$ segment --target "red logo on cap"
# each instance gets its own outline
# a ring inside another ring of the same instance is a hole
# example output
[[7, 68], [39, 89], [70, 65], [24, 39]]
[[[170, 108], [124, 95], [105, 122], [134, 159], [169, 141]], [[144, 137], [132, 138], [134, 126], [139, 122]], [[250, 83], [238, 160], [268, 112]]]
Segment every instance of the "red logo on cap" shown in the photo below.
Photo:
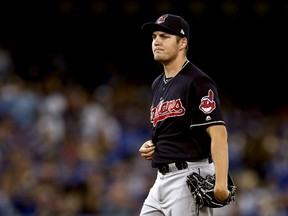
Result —
[[159, 17], [157, 21], [156, 22], [157, 24], [164, 23], [166, 18], [168, 17], [168, 15], [164, 15], [160, 17]]

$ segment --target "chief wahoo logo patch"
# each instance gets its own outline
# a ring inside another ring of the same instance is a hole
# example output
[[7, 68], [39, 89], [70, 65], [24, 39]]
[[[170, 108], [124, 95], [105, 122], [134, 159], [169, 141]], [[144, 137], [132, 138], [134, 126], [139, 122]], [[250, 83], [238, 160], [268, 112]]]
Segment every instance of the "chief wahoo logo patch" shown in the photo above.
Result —
[[161, 18], [160, 16], [156, 22], [158, 24], [164, 23], [166, 19], [168, 16], [169, 15], [162, 15]]
[[209, 96], [206, 96], [202, 97], [201, 102], [199, 106], [199, 108], [203, 113], [208, 114], [212, 112], [216, 107], [216, 104], [214, 100], [214, 92], [210, 89], [209, 88], [208, 95]]

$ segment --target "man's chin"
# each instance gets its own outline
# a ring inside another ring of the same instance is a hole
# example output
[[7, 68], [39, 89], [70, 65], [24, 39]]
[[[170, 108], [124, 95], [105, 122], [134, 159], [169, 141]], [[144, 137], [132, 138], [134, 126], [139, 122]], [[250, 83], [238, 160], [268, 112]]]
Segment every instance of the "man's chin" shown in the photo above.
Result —
[[162, 61], [163, 59], [159, 56], [158, 55], [154, 55], [154, 60], [157, 61]]

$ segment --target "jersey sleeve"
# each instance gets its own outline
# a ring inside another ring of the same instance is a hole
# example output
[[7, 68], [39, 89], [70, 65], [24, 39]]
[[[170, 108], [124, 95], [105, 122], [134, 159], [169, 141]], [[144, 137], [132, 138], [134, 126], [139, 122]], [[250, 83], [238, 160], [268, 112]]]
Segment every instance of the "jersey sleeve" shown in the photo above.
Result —
[[200, 127], [207, 127], [213, 125], [225, 125], [222, 112], [220, 105], [220, 102], [218, 93], [217, 88], [213, 80], [208, 77], [202, 77], [194, 81], [194, 88], [194, 102], [192, 106], [193, 111], [192, 114], [190, 128], [202, 126]]

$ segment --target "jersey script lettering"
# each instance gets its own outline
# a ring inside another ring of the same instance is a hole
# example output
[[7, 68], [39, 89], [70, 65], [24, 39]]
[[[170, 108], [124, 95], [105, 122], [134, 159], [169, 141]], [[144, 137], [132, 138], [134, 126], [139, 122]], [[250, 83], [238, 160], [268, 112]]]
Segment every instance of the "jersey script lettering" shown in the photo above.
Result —
[[158, 122], [161, 121], [162, 121], [170, 117], [181, 116], [185, 114], [185, 108], [184, 108], [180, 99], [175, 99], [177, 100], [165, 101], [161, 100], [156, 107], [152, 107], [151, 110], [151, 121], [154, 127], [155, 127]]

